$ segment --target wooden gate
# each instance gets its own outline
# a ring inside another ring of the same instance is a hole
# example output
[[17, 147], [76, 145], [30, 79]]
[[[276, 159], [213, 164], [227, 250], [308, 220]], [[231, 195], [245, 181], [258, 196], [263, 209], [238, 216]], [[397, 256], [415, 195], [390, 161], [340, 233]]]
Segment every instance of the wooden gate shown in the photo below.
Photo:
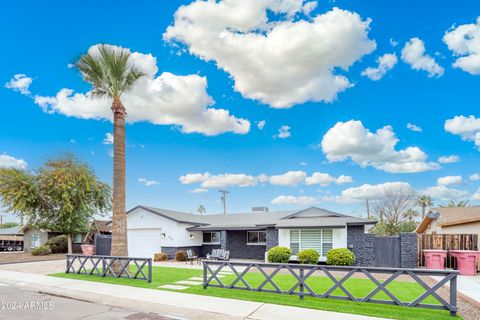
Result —
[[400, 237], [375, 237], [374, 249], [375, 255], [375, 267], [383, 267], [398, 268], [401, 266]]
[[478, 234], [418, 234], [418, 266], [421, 267], [425, 266], [425, 258], [422, 250], [435, 249], [447, 250], [446, 267], [449, 268], [456, 268], [456, 260], [450, 255], [450, 250], [478, 250]]

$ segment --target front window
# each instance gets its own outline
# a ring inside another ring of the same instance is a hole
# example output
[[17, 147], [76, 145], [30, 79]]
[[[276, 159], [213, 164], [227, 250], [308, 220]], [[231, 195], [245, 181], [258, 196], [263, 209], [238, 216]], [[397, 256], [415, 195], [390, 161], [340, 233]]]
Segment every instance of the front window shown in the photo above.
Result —
[[82, 234], [75, 234], [73, 238], [72, 242], [78, 244], [78, 243], [82, 243]]
[[36, 248], [40, 247], [41, 243], [40, 242], [40, 238], [39, 234], [31, 234], [31, 248]]
[[259, 244], [261, 245], [266, 244], [266, 231], [247, 231], [247, 244]]
[[307, 229], [303, 230], [290, 230], [290, 247], [293, 255], [297, 255], [299, 251], [306, 249], [314, 249], [319, 253], [321, 257], [325, 257], [329, 250], [331, 250], [333, 246], [332, 233], [332, 229]]
[[203, 243], [206, 244], [220, 244], [220, 232], [203, 232]]

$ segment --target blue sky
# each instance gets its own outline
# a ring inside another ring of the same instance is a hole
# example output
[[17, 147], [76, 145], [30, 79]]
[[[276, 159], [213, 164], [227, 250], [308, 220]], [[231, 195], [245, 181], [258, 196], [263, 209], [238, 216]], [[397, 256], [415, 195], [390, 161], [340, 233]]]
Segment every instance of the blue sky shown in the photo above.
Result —
[[[387, 4], [383, 1], [318, 1], [285, 0], [278, 2], [284, 7], [275, 7], [270, 0], [236, 2], [228, 1], [206, 4], [199, 1], [144, 1], [139, 9], [125, 1], [105, 2], [79, 2], [2, 1], [0, 8], [2, 49], [0, 53], [0, 165], [35, 169], [51, 156], [71, 151], [91, 165], [102, 180], [112, 181], [111, 145], [103, 142], [107, 133], [111, 132], [111, 122], [99, 112], [91, 116], [81, 112], [92, 101], [60, 100], [57, 94], [62, 88], [69, 88], [82, 95], [90, 89], [78, 72], [68, 67], [82, 52], [99, 43], [113, 44], [141, 54], [139, 61], [153, 62], [158, 69], [138, 92], [161, 82], [169, 96], [158, 106], [158, 95], [148, 96], [147, 107], [127, 97], [125, 103], [132, 122], [127, 127], [127, 207], [143, 204], [192, 212], [202, 203], [210, 214], [222, 211], [217, 189], [226, 188], [230, 191], [228, 205], [230, 211], [249, 211], [252, 206], [266, 205], [273, 209], [299, 208], [314, 205], [357, 215], [365, 214], [364, 199], [377, 197], [385, 188], [404, 184], [420, 193], [430, 193], [438, 204], [453, 199], [479, 199], [478, 161], [480, 142], [480, 124], [478, 104], [478, 77], [480, 67], [480, 27], [476, 22], [480, 12], [480, 3], [473, 1], [445, 1], [441, 7], [432, 1], [405, 1]], [[283, 125], [291, 135], [283, 138], [277, 135]], [[450, 163], [439, 163], [439, 157], [452, 156]], [[409, 123], [421, 128], [421, 132], [407, 129]], [[224, 110], [209, 117], [208, 109]], [[370, 77], [363, 72], [369, 67], [373, 68]], [[42, 105], [40, 99], [54, 96]], [[257, 126], [259, 121], [266, 121], [262, 129]], [[376, 60], [385, 55], [382, 66]]]

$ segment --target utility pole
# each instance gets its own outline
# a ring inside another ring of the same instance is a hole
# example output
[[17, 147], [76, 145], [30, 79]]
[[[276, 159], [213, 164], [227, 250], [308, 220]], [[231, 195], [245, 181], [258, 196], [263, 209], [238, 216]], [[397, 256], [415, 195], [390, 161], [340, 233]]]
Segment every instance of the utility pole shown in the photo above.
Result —
[[3, 219], [4, 215], [0, 215], [0, 228], [4, 227], [3, 226]]
[[222, 194], [221, 199], [223, 203], [224, 209], [224, 214], [228, 213], [227, 212], [226, 201], [226, 195], [230, 192], [226, 190], [220, 190], [218, 191]]
[[369, 200], [367, 197], [366, 201], [367, 217], [367, 219], [370, 219], [370, 209], [369, 204]]

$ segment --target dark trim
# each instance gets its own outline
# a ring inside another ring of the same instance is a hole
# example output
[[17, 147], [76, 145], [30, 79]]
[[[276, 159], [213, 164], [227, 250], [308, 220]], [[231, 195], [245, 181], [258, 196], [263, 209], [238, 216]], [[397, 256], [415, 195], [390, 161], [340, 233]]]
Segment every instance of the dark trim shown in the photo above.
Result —
[[276, 229], [339, 229], [346, 228], [346, 226], [294, 226], [282, 227], [284, 226], [278, 227], [277, 225]]
[[208, 227], [195, 227], [197, 226], [193, 227], [187, 228], [188, 231], [203, 231], [207, 232], [214, 231], [243, 231], [243, 230], [247, 231], [266, 230], [266, 228], [264, 227], [214, 227], [216, 226]]
[[348, 223], [347, 221], [346, 225], [349, 226], [356, 226], [365, 225], [376, 224], [379, 222], [377, 221], [371, 220], [373, 221], [357, 222], [352, 222]]

